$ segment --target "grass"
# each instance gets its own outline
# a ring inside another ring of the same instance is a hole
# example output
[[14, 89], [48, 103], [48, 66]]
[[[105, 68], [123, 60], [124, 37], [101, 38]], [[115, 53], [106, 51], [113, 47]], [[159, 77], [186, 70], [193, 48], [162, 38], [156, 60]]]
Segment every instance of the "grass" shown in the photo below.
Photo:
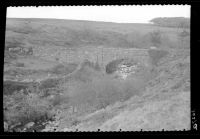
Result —
[[[129, 99], [131, 97], [135, 95], [140, 95], [142, 89], [144, 88], [146, 80], [149, 80], [148, 74], [150, 74], [148, 72], [144, 70], [144, 72], [135, 79], [131, 79], [124, 81], [119, 80], [108, 76], [102, 76], [101, 73], [97, 74], [99, 71], [95, 70], [88, 62], [84, 62], [85, 64], [81, 70], [76, 73], [75, 74], [76, 77], [74, 81], [67, 84], [67, 91], [66, 89], [63, 97], [69, 97], [69, 99], [68, 103], [82, 112], [87, 111], [90, 109], [100, 109], [105, 108], [109, 105], [119, 101], [125, 101]], [[87, 76], [82, 76], [85, 75]]]
[[50, 78], [48, 79], [47, 79], [43, 81], [41, 81], [41, 85], [38, 87], [42, 90], [43, 89], [52, 88], [56, 88], [59, 84], [60, 79], [59, 81], [59, 79], [55, 79], [51, 78], [53, 79]]
[[48, 72], [52, 73], [53, 74], [67, 74], [71, 73], [76, 69], [77, 65], [76, 63], [71, 63], [66, 65], [60, 64], [59, 64], [56, 66], [48, 70]]
[[25, 124], [32, 121], [36, 122], [37, 121], [43, 119], [51, 118], [53, 116], [51, 104], [48, 100], [40, 97], [40, 92], [35, 92], [31, 91], [30, 93], [26, 94], [22, 92], [15, 91], [12, 95], [10, 95], [4, 96], [4, 98], [3, 102], [5, 110], [4, 111], [4, 120], [10, 125], [17, 123], [21, 123], [21, 125]]
[[[164, 45], [166, 43], [162, 43], [168, 38], [170, 45], [173, 45], [174, 41], [172, 40], [176, 37], [170, 37], [178, 33], [178, 29], [173, 28], [161, 27], [151, 25], [141, 24], [119, 24], [99, 22], [78, 21], [62, 20], [40, 20], [34, 19], [34, 22], [31, 21], [31, 27], [37, 31], [32, 32], [28, 30], [26, 23], [29, 19], [7, 19], [7, 27], [9, 30], [7, 37], [12, 36], [24, 35], [24, 32], [27, 32], [26, 36], [31, 36], [31, 39], [28, 39], [28, 42], [36, 42], [33, 40], [37, 40], [37, 46], [38, 45], [44, 46], [45, 43], [52, 44], [53, 46], [74, 47], [78, 48], [81, 46], [89, 46], [100, 45], [109, 46], [117, 48], [120, 47], [127, 48], [131, 48], [135, 47], [140, 48], [149, 48], [150, 42], [151, 32], [154, 32], [158, 30], [161, 32], [161, 45]], [[86, 23], [89, 26], [85, 26]], [[15, 32], [19, 29], [20, 31]], [[166, 33], [167, 35], [162, 36]], [[46, 25], [43, 27], [41, 26]]]
[[28, 83], [22, 83], [11, 81], [4, 81], [3, 86], [3, 94], [5, 95], [9, 95], [13, 93], [14, 91], [18, 91], [23, 90], [29, 87], [30, 84]]
[[[134, 91], [139, 93], [129, 95], [129, 94], [124, 92], [132, 92], [135, 84], [136, 88], [142, 88], [138, 86], [145, 82], [142, 81], [142, 79], [140, 84], [138, 79], [134, 83], [133, 79], [131, 80], [127, 80], [127, 82], [123, 84], [124, 83], [115, 82], [115, 80], [107, 79], [105, 77], [97, 80], [93, 82], [91, 86], [85, 86], [79, 90], [88, 89], [84, 92], [89, 92], [90, 88], [94, 87], [94, 90], [96, 90], [97, 94], [100, 93], [101, 102], [105, 102], [105, 105], [99, 105], [99, 109], [97, 108], [95, 112], [82, 117], [81, 123], [70, 129], [74, 129], [78, 128], [81, 131], [95, 130], [98, 128], [104, 129], [108, 131], [113, 130], [121, 128], [129, 130], [141, 130], [136, 127], [143, 127], [144, 129], [149, 127], [153, 127], [156, 129], [163, 127], [157, 119], [161, 119], [162, 122], [166, 124], [163, 126], [170, 130], [174, 129], [174, 127], [178, 127], [182, 123], [182, 119], [179, 117], [188, 117], [189, 113], [189, 97], [184, 97], [184, 94], [190, 94], [188, 92], [182, 93], [183, 89], [184, 90], [188, 91], [189, 86], [183, 85], [188, 83], [189, 78], [187, 73], [189, 66], [187, 62], [186, 58], [183, 53], [181, 58], [177, 58], [165, 63], [166, 68], [160, 69], [163, 65], [159, 65], [157, 75], [158, 78], [152, 79], [152, 81], [160, 79], [153, 88], [147, 85], [147, 91]], [[121, 90], [127, 97], [127, 99], [131, 98], [130, 101], [123, 101], [121, 102], [117, 99], [116, 103], [110, 100], [115, 100], [113, 96], [117, 96], [116, 90], [120, 92]], [[164, 74], [162, 73], [166, 70], [169, 70], [169, 72]], [[173, 79], [169, 79], [169, 78], [173, 72]], [[182, 112], [179, 116], [176, 116], [181, 110]], [[189, 123], [189, 118], [184, 122]], [[175, 123], [173, 122], [178, 120], [179, 124]], [[184, 110], [188, 111], [186, 113], [182, 113]], [[112, 103], [107, 104], [107, 100]], [[184, 126], [189, 126], [188, 124], [184, 124]], [[168, 86], [164, 83], [168, 82]], [[123, 110], [120, 110], [121, 105]], [[181, 125], [179, 128], [182, 129]]]
[[151, 62], [153, 65], [157, 65], [161, 58], [165, 57], [169, 52], [165, 50], [159, 50], [152, 49], [148, 50], [148, 51], [150, 58]]
[[[100, 109], [104, 109], [108, 106], [120, 101], [122, 102], [127, 100], [133, 96], [137, 95], [141, 95], [140, 93], [144, 87], [144, 83], [147, 79], [144, 73], [136, 79], [130, 79], [126, 81], [122, 81], [108, 77], [109, 76], [103, 76], [103, 74], [99, 68], [96, 68], [99, 63], [93, 63], [85, 59], [81, 65], [79, 70], [78, 70], [73, 74], [72, 78], [74, 78], [74, 83], [70, 82], [73, 80], [70, 80], [66, 90], [61, 94], [54, 95], [54, 98], [45, 99], [51, 95], [44, 95], [46, 89], [50, 89], [57, 88], [60, 83], [59, 80], [52, 79], [48, 79], [42, 82], [40, 86], [29, 86], [30, 91], [29, 94], [31, 95], [22, 95], [22, 93], [20, 97], [17, 97], [15, 93], [12, 96], [14, 102], [5, 100], [4, 103], [8, 102], [16, 103], [16, 107], [11, 110], [12, 107], [9, 106], [9, 111], [4, 113], [7, 117], [7, 121], [11, 120], [11, 124], [20, 121], [23, 119], [26, 121], [36, 120], [41, 118], [47, 116], [51, 109], [57, 106], [63, 106], [61, 105], [71, 106], [77, 109], [76, 113], [82, 114], [89, 113]], [[16, 99], [18, 98], [23, 98], [25, 99]], [[15, 111], [18, 109], [18, 112]]]
[[25, 67], [25, 64], [23, 63], [16, 63], [16, 67]]

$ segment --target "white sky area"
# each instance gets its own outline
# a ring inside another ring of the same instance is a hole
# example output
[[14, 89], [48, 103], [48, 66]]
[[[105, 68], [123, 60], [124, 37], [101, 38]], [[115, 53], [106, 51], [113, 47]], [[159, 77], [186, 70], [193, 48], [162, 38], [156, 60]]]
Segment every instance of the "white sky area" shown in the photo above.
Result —
[[128, 23], [147, 23], [152, 19], [158, 17], [190, 17], [190, 5], [163, 5], [165, 6], [159, 5], [142, 5], [144, 6], [137, 5], [133, 5], [135, 6], [69, 6], [39, 7], [8, 7], [7, 10], [7, 17], [10, 18], [48, 18], [65, 19], [80, 20], [101, 21], [107, 22]]

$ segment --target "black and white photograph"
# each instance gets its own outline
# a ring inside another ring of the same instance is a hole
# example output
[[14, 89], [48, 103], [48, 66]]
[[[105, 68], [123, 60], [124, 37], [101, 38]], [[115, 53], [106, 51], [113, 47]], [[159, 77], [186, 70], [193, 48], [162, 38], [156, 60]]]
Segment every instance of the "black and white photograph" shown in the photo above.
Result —
[[4, 132], [76, 132], [131, 131], [187, 131], [191, 130], [191, 108], [190, 61], [190, 25], [191, 5], [127, 5], [117, 6], [105, 5], [103, 6], [41, 6], [7, 7], [6, 20], [3, 75], [3, 114]]

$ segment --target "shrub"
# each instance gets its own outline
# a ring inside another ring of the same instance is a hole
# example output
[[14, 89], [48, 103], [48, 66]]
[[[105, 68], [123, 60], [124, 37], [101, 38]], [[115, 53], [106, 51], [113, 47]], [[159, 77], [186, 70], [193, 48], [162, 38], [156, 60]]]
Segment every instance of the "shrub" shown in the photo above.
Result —
[[29, 83], [28, 85], [28, 83], [23, 83], [12, 81], [4, 81], [3, 84], [3, 94], [6, 95], [11, 95], [14, 91], [18, 91], [23, 90], [27, 88], [28, 88]]
[[61, 95], [57, 94], [58, 95], [55, 95], [52, 101], [52, 105], [55, 106], [60, 104], [64, 101], [67, 102], [66, 98], [67, 99], [65, 96], [64, 99]]
[[39, 89], [40, 89], [43, 90], [41, 89], [55, 88], [59, 85], [59, 79], [54, 79], [48, 78], [50, 79], [47, 79], [41, 82], [41, 86], [40, 84]]
[[5, 110], [4, 111], [4, 120], [8, 122], [10, 126], [11, 125], [17, 123], [25, 124], [28, 122], [32, 121], [36, 121], [49, 118], [53, 116], [52, 110], [52, 104], [47, 99], [39, 97], [41, 92], [31, 92], [27, 94], [26, 94], [22, 92], [14, 91], [16, 92], [11, 95], [7, 96], [4, 96], [3, 102]]
[[65, 72], [65, 66], [61, 64], [58, 65], [54, 67], [50, 70], [49, 71], [54, 74], [60, 74]]
[[88, 60], [83, 60], [85, 61], [81, 63], [80, 68], [80, 69], [75, 72], [77, 73], [74, 73], [73, 78], [74, 79], [78, 81], [85, 82], [93, 81], [91, 80], [95, 77], [103, 76], [102, 75], [102, 73], [98, 71], [102, 70], [100, 68], [99, 66], [98, 68], [98, 64], [96, 64], [92, 62], [91, 62]]
[[84, 69], [84, 68], [88, 67], [92, 69], [94, 69], [98, 68], [98, 65], [100, 67], [98, 63], [95, 63], [91, 62], [87, 59], [86, 59], [81, 63], [81, 67], [80, 70]]
[[69, 64], [65, 66], [62, 64], [60, 64], [56, 66], [49, 70], [49, 72], [53, 73], [54, 74], [68, 74], [72, 72], [76, 69], [77, 65], [78, 64], [72, 63]]
[[48, 113], [50, 109], [50, 103], [46, 100], [43, 98], [42, 100], [39, 95], [35, 93], [30, 93], [32, 94], [28, 94], [25, 98], [25, 100], [24, 104], [26, 104], [26, 106], [24, 106], [25, 110], [26, 111], [21, 111], [27, 114], [24, 114], [27, 116], [27, 120], [34, 120], [34, 121], [46, 116]]

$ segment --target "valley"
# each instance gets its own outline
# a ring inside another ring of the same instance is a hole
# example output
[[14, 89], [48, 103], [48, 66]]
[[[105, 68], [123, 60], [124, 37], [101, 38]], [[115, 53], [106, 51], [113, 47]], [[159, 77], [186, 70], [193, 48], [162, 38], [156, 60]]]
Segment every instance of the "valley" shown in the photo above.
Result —
[[[190, 129], [190, 35], [180, 39], [179, 35], [183, 30], [177, 28], [163, 27], [150, 24], [119, 23], [50, 19], [22, 19], [8, 18], [6, 22], [6, 37], [4, 53], [3, 97], [4, 117], [4, 130], [8, 132], [65, 132], [78, 130], [81, 131], [96, 131], [99, 129], [103, 131], [116, 131], [121, 129], [125, 131], [156, 130], [177, 130]], [[187, 27], [184, 31], [191, 33]], [[157, 38], [155, 34], [160, 35]]]

